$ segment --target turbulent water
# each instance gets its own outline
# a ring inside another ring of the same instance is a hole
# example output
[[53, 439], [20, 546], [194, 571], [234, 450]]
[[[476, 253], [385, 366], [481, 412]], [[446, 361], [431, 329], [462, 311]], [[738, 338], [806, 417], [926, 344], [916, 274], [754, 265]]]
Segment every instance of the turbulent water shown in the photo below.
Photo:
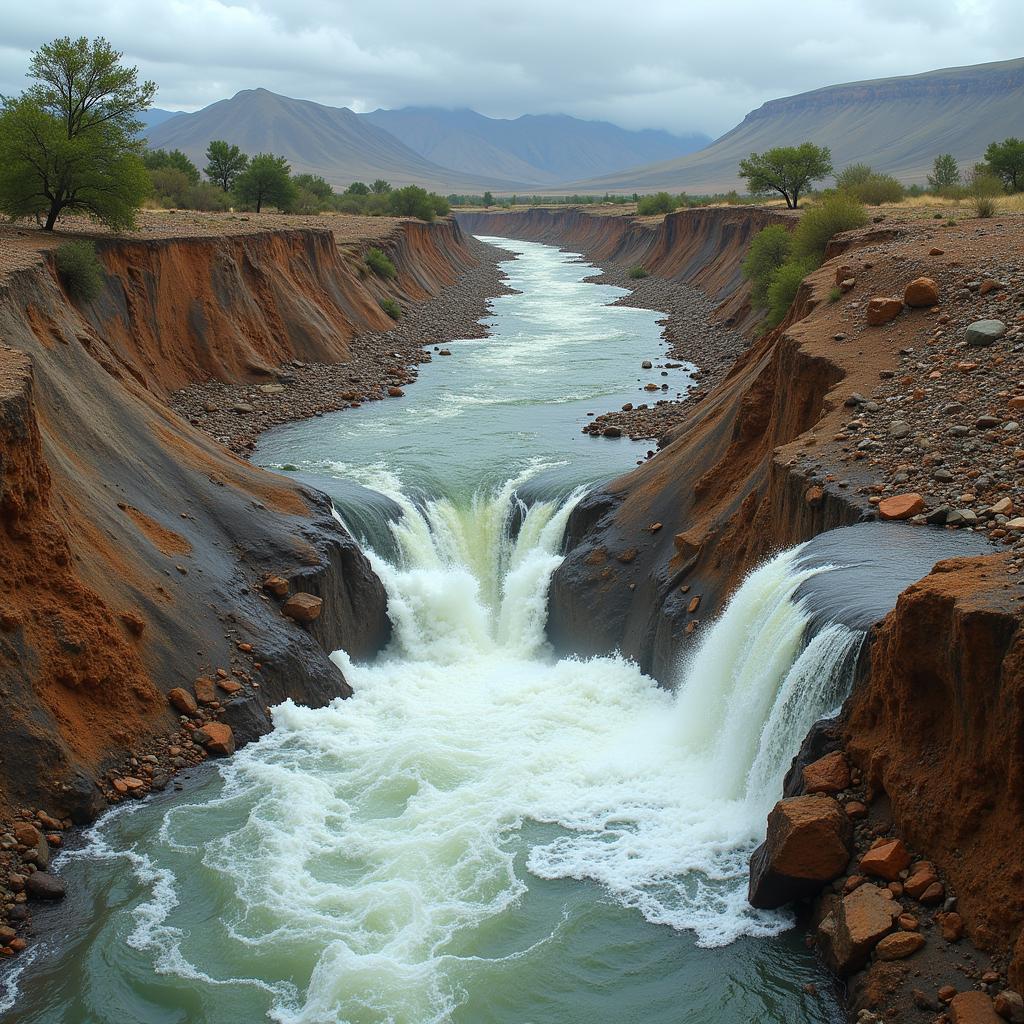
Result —
[[[513, 243], [523, 256], [508, 271], [522, 294], [496, 301], [491, 343], [545, 349], [550, 365], [504, 398], [479, 364], [446, 379], [432, 366], [414, 391], [423, 408], [451, 391], [490, 392], [489, 413], [455, 393], [451, 443], [440, 429], [393, 433], [381, 415], [362, 437], [351, 413], [290, 428], [270, 439], [259, 457], [374, 488], [389, 500], [360, 505], [359, 492], [339, 483], [341, 514], [375, 545], [374, 566], [387, 588], [395, 640], [369, 665], [335, 654], [356, 695], [318, 711], [285, 704], [275, 710], [275, 730], [185, 793], [115, 810], [90, 831], [85, 847], [61, 862], [75, 894], [25, 975], [17, 1019], [26, 1022], [349, 1022], [353, 1024], [651, 1022], [828, 1021], [838, 1012], [828, 996], [806, 994], [805, 982], [823, 982], [785, 914], [753, 911], [746, 903], [746, 860], [779, 793], [782, 775], [811, 722], [838, 705], [860, 634], [834, 623], [807, 639], [808, 610], [796, 591], [827, 569], [787, 551], [750, 575], [667, 692], [621, 658], [555, 659], [545, 641], [546, 594], [567, 517], [583, 483], [632, 463], [638, 448], [626, 441], [575, 440], [588, 403], [636, 388], [637, 329], [656, 344], [655, 315], [601, 305], [619, 292], [579, 283], [588, 269], [545, 246]], [[605, 366], [588, 385], [586, 335], [599, 339]], [[457, 344], [454, 364], [487, 355], [486, 341]], [[508, 387], [516, 360], [504, 352], [492, 371]], [[523, 436], [535, 423], [547, 423], [536, 445]], [[561, 403], [569, 379], [582, 397]]]

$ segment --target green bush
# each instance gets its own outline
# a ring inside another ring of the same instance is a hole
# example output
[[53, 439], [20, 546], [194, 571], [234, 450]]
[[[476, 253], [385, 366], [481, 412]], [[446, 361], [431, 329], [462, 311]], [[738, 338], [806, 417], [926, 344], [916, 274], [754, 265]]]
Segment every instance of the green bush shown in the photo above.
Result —
[[202, 182], [188, 188], [180, 198], [179, 206], [183, 209], [203, 211], [224, 212], [231, 208], [231, 196], [220, 188], [208, 182]]
[[842, 290], [837, 286], [833, 286], [828, 293], [828, 299], [830, 303], [836, 303], [842, 296]]
[[378, 248], [374, 247], [369, 250], [365, 258], [365, 263], [377, 276], [387, 279], [394, 279], [396, 276], [396, 268], [390, 259]]
[[382, 299], [379, 303], [383, 311], [394, 320], [398, 320], [402, 314], [401, 308], [395, 300], [391, 299]]
[[835, 234], [863, 226], [868, 223], [868, 217], [861, 203], [849, 193], [835, 192], [825, 196], [822, 201], [804, 212], [793, 234], [793, 256], [799, 260], [814, 259], [819, 266], [823, 259], [827, 244]]
[[392, 191], [383, 196], [373, 196], [376, 198], [385, 200], [391, 213], [396, 216], [412, 216], [427, 222], [432, 221], [436, 215], [445, 215], [449, 210], [447, 200], [440, 196], [417, 186], [408, 186]]
[[773, 276], [768, 289], [768, 314], [765, 325], [770, 328], [776, 326], [784, 319], [803, 279], [821, 264], [811, 257], [793, 258], [777, 270]]
[[672, 213], [677, 207], [679, 202], [666, 192], [662, 191], [652, 195], [641, 197], [637, 204], [637, 214], [643, 216]]
[[757, 308], [765, 308], [768, 304], [768, 291], [773, 275], [790, 257], [793, 242], [791, 232], [782, 225], [773, 225], [759, 232], [752, 241], [743, 264], [743, 274], [751, 283], [751, 296], [753, 305]]
[[884, 203], [893, 203], [901, 201], [906, 194], [903, 185], [895, 178], [890, 175], [878, 173], [865, 164], [855, 164], [848, 167], [835, 178], [838, 189], [851, 195], [861, 202], [871, 205], [880, 205]]
[[985, 195], [976, 195], [973, 200], [975, 215], [980, 218], [988, 218], [994, 216], [996, 212], [996, 203], [993, 197]]
[[643, 267], [638, 265], [631, 268], [628, 273], [629, 278], [634, 280], [646, 278], [648, 275], [648, 271]]
[[81, 301], [89, 301], [96, 298], [102, 289], [104, 274], [102, 265], [97, 257], [94, 244], [86, 241], [70, 241], [61, 244], [56, 250], [54, 257], [56, 268], [63, 284], [72, 297]]

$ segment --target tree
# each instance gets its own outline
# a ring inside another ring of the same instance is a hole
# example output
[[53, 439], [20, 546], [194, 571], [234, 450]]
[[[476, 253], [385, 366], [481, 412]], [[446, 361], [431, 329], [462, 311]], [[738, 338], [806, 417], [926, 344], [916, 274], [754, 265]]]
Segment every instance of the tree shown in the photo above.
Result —
[[392, 192], [392, 187], [390, 183], [382, 179], [376, 179], [370, 186], [370, 191], [375, 194], [380, 195], [386, 194]]
[[370, 194], [370, 187], [360, 181], [356, 181], [351, 183], [345, 191], [344, 195], [361, 196], [365, 196]]
[[637, 204], [637, 213], [642, 216], [672, 213], [677, 207], [677, 201], [668, 193], [663, 191], [654, 194], [642, 197]]
[[223, 140], [212, 140], [206, 150], [207, 167], [203, 170], [209, 180], [222, 188], [223, 192], [229, 192], [240, 174], [244, 172], [248, 165], [248, 158], [237, 145], [230, 144]]
[[394, 216], [413, 216], [425, 221], [432, 221], [437, 213], [448, 213], [446, 200], [417, 186], [409, 186], [392, 191], [388, 197], [388, 209]]
[[236, 178], [233, 190], [242, 202], [254, 205], [256, 213], [260, 213], [264, 203], [276, 206], [280, 209], [287, 209], [295, 197], [295, 189], [290, 176], [290, 166], [284, 157], [277, 157], [272, 154], [259, 154], [251, 159], [247, 169]]
[[933, 174], [927, 176], [928, 188], [934, 192], [938, 192], [958, 186], [961, 181], [961, 174], [955, 157], [949, 153], [936, 156], [933, 166]]
[[808, 141], [796, 147], [776, 147], [761, 154], [753, 153], [747, 158], [740, 161], [739, 176], [746, 179], [749, 192], [754, 195], [764, 195], [775, 191], [782, 195], [789, 209], [797, 208], [801, 194], [811, 182], [820, 180], [831, 174], [833, 170], [830, 151], [827, 147], [818, 147]]
[[132, 227], [136, 212], [150, 187], [139, 153], [141, 146], [137, 138], [143, 127], [137, 115], [150, 106], [157, 87], [150, 80], [139, 84], [137, 68], [121, 66], [122, 55], [100, 36], [95, 39], [62, 37], [32, 53], [29, 74], [37, 83], [19, 97], [4, 97], [0, 120], [0, 210], [12, 217], [45, 215], [44, 230], [51, 231], [63, 212], [82, 212], [115, 229]]
[[1011, 137], [1001, 142], [994, 142], [989, 145], [985, 153], [985, 161], [991, 171], [1000, 178], [1008, 191], [1017, 192], [1024, 188], [1024, 140]]
[[293, 176], [292, 181], [297, 188], [310, 193], [319, 200], [326, 202], [330, 200], [334, 194], [332, 187], [323, 177], [307, 173]]
[[143, 164], [149, 171], [168, 170], [177, 171], [185, 175], [190, 186], [199, 184], [200, 178], [199, 170], [186, 154], [177, 149], [168, 152], [162, 149], [145, 150], [142, 155]]
[[493, 194], [489, 191], [485, 191], [482, 198], [482, 203], [485, 207], [489, 207], [494, 205], [494, 199]]

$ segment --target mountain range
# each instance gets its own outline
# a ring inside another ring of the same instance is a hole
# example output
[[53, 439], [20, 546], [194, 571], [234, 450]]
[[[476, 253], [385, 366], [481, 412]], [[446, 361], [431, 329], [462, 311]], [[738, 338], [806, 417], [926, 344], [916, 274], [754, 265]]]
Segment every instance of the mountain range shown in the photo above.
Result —
[[569, 184], [571, 191], [614, 192], [688, 191], [697, 195], [744, 187], [736, 175], [738, 161], [752, 152], [808, 140], [830, 147], [836, 170], [859, 161], [908, 183], [923, 184], [937, 154], [952, 153], [965, 170], [981, 159], [988, 143], [1011, 136], [1024, 137], [1024, 58], [934, 71], [923, 74], [842, 84], [770, 101], [748, 114], [742, 122], [708, 147], [684, 157], [620, 173], [594, 176]]

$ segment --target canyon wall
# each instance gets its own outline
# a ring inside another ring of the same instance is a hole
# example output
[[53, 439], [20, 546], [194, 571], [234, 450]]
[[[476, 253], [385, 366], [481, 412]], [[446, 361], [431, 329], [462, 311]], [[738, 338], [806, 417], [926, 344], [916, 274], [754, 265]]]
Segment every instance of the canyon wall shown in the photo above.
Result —
[[[72, 302], [46, 258], [0, 280], [0, 562], [5, 565], [0, 610], [0, 806], [34, 806], [84, 821], [103, 804], [96, 784], [110, 764], [177, 726], [165, 695], [221, 668], [246, 680], [244, 690], [226, 704], [225, 719], [242, 742], [270, 728], [268, 707], [288, 697], [314, 706], [351, 692], [326, 653], [341, 646], [357, 657], [371, 656], [389, 637], [385, 592], [355, 543], [334, 518], [326, 496], [238, 459], [175, 415], [163, 401], [168, 391], [192, 380], [256, 375], [289, 358], [343, 360], [357, 331], [389, 326], [376, 300], [385, 293], [411, 302], [440, 290], [470, 262], [457, 226], [447, 221], [429, 225], [405, 222], [379, 244], [399, 269], [396, 281], [386, 283], [362, 271], [360, 250], [339, 251], [330, 232], [306, 230], [167, 241], [110, 240], [99, 247], [106, 274], [103, 292], [91, 303]], [[269, 572], [324, 600], [324, 613], [304, 628], [285, 617], [261, 587]]]

